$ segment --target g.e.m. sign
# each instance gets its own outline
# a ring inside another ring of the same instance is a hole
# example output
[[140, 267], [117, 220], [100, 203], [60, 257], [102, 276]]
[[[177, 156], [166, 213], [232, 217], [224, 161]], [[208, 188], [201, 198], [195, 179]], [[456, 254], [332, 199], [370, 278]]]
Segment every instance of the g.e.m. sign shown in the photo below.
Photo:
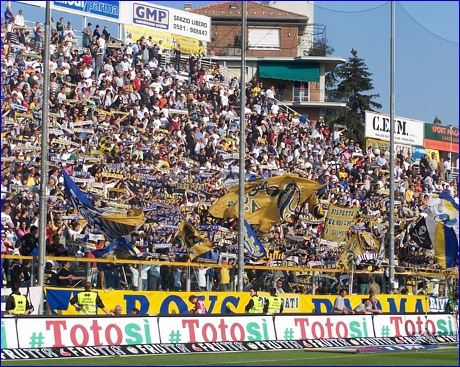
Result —
[[[409, 145], [413, 145], [424, 146], [424, 122], [395, 116], [395, 130], [394, 137], [395, 143], [399, 143]], [[365, 137], [388, 141], [390, 140], [390, 117], [389, 115], [366, 111], [365, 114]]]
[[133, 23], [147, 26], [158, 29], [167, 30], [169, 29], [169, 11], [166, 9], [148, 5], [145, 4], [133, 3]]

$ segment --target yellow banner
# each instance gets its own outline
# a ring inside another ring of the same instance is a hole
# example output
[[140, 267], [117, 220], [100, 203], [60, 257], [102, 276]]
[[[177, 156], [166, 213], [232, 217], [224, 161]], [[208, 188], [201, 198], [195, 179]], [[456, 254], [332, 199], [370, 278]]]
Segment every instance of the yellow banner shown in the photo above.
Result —
[[[249, 223], [258, 224], [261, 232], [269, 232], [271, 228], [274, 224], [282, 219], [286, 219], [309, 198], [325, 185], [306, 179], [290, 175], [284, 175], [263, 180], [259, 180], [245, 184], [244, 208], [245, 218]], [[209, 210], [210, 214], [218, 218], [238, 218], [239, 212], [239, 184], [229, 189], [228, 193], [218, 200]]]
[[354, 224], [354, 219], [357, 213], [358, 207], [347, 208], [329, 204], [329, 206], [326, 217], [325, 222], [325, 227], [323, 233], [323, 239], [334, 242], [339, 242], [344, 240], [345, 235], [348, 231], [350, 227]]
[[148, 39], [149, 36], [152, 36], [153, 43], [158, 43], [159, 40], [163, 40], [163, 45], [165, 49], [169, 49], [173, 50], [175, 48], [174, 41], [178, 44], [180, 44], [181, 51], [185, 54], [206, 54], [206, 42], [201, 41], [196, 39], [172, 34], [168, 32], [152, 29], [148, 27], [141, 27], [128, 25], [124, 25], [125, 33], [127, 32], [132, 33], [134, 42], [143, 36]]
[[179, 225], [179, 229], [181, 233], [182, 240], [186, 246], [190, 259], [192, 260], [196, 257], [212, 249], [212, 246], [209, 240], [205, 237], [201, 237], [200, 235], [194, 226], [187, 222], [181, 222]]
[[[190, 295], [204, 297], [204, 303], [209, 314], [220, 314], [245, 313], [245, 307], [251, 298], [249, 292], [179, 292], [145, 291], [98, 290], [99, 295], [107, 310], [113, 310], [116, 305], [122, 305], [124, 313], [128, 313], [135, 307], [139, 309], [141, 314], [188, 314], [192, 306], [188, 300]], [[331, 312], [336, 295], [303, 295], [291, 293], [278, 295], [282, 300], [284, 309], [282, 313], [317, 313], [326, 314]], [[398, 295], [377, 295], [377, 306], [384, 312], [400, 313], [411, 312], [424, 312], [429, 310], [429, 304], [424, 296]], [[76, 315], [77, 313], [74, 307], [69, 304], [71, 298], [81, 290], [75, 289], [45, 287], [47, 303], [51, 314], [68, 315]], [[350, 308], [356, 308], [362, 301], [363, 295], [354, 295], [345, 297], [345, 304]], [[257, 292], [264, 301], [269, 294], [265, 292]]]
[[348, 271], [350, 266], [351, 262], [356, 260], [358, 256], [363, 254], [361, 239], [358, 231], [355, 231], [352, 236], [349, 240], [345, 245], [343, 250], [340, 255], [339, 264], [343, 265], [344, 269]]

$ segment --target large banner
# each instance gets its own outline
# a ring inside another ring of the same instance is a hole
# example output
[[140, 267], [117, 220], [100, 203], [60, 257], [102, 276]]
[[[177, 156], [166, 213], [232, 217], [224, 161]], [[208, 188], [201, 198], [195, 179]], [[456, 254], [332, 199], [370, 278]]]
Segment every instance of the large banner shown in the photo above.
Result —
[[273, 317], [269, 315], [263, 316], [251, 316], [241, 317], [235, 316], [231, 317], [227, 316], [215, 317], [189, 317], [185, 318], [177, 317], [160, 317], [158, 325], [162, 342], [167, 343], [223, 342], [252, 341], [259, 341], [276, 340], [276, 336], [273, 321]]
[[[351, 338], [358, 342], [367, 338], [386, 338], [386, 344], [396, 344], [395, 338], [412, 338], [426, 332], [427, 336], [445, 337], [444, 343], [457, 333], [456, 319], [450, 314], [401, 314], [396, 313], [379, 315], [322, 315], [306, 314], [286, 315], [281, 314], [271, 315], [207, 316], [199, 315], [176, 316], [114, 317], [109, 316], [95, 317], [24, 317], [2, 320], [2, 360], [4, 351], [16, 348], [33, 350], [44, 358], [56, 352], [46, 349], [55, 347], [61, 356], [72, 356], [69, 352], [87, 356], [112, 355], [122, 355], [126, 353], [117, 353], [117, 348], [128, 346], [146, 348], [151, 345], [156, 355], [166, 353], [161, 349], [173, 346], [180, 348], [180, 344], [191, 344], [192, 349], [204, 343], [232, 343], [251, 342], [256, 343], [274, 341], [301, 341], [306, 340], [324, 342], [335, 340], [346, 346]], [[359, 345], [352, 341], [352, 345]]]
[[180, 35], [176, 35], [166, 31], [145, 27], [134, 26], [125, 24], [124, 27], [125, 33], [131, 33], [133, 36], [133, 40], [135, 41], [143, 36], [147, 38], [151, 36], [154, 43], [158, 43], [159, 39], [163, 41], [163, 46], [167, 49], [174, 49], [175, 44], [180, 44], [181, 51], [186, 54], [206, 54], [206, 42], [201, 40]]
[[[139, 309], [141, 314], [188, 314], [192, 306], [187, 299], [193, 294], [203, 301], [209, 314], [245, 314], [245, 307], [251, 298], [249, 292], [207, 292], [203, 293], [197, 292], [186, 292], [134, 291], [109, 290], [97, 292], [108, 310], [112, 309], [117, 305], [122, 305], [123, 311], [128, 313], [135, 307]], [[282, 300], [285, 313], [328, 313], [332, 311], [335, 295], [304, 295], [289, 293], [291, 294], [278, 294]], [[429, 303], [423, 296], [390, 295], [377, 295], [377, 307], [384, 312], [424, 312], [429, 310]], [[77, 315], [75, 308], [69, 304], [70, 299], [80, 291], [74, 289], [46, 288], [46, 294], [47, 304], [51, 315]], [[346, 298], [345, 303], [348, 308], [356, 308], [362, 301], [362, 295], [353, 295]], [[265, 292], [258, 292], [263, 302], [269, 294]]]
[[336, 338], [352, 338], [369, 337], [374, 336], [372, 320], [372, 315], [352, 315], [345, 317], [339, 317], [342, 315], [299, 315], [295, 316], [280, 317], [275, 316], [275, 328], [277, 332], [278, 339], [283, 340], [325, 339]]
[[439, 150], [436, 150], [428, 148], [417, 146], [413, 146], [412, 149], [412, 156], [414, 160], [419, 161], [426, 153], [429, 157], [430, 160], [433, 152], [436, 156], [436, 159], [439, 163], [440, 157]]
[[437, 334], [441, 336], [454, 335], [457, 333], [458, 329], [454, 315], [450, 314], [428, 315], [430, 316], [420, 315], [399, 314], [401, 315], [379, 315], [374, 318], [375, 337], [395, 337], [416, 336], [426, 332], [428, 336]]
[[[366, 150], [371, 145], [374, 149], [378, 147], [381, 151], [384, 150], [388, 152], [390, 151], [390, 142], [388, 141], [381, 140], [370, 138], [365, 138]], [[396, 143], [394, 147], [394, 152], [395, 154], [399, 154], [402, 149], [403, 152], [406, 156], [409, 152], [412, 153], [412, 146], [409, 145]]]
[[[30, 294], [30, 298], [27, 296], [28, 290], [27, 288], [20, 288], [21, 293], [29, 298], [29, 302], [31, 302], [34, 307], [34, 312], [33, 310], [32, 315], [38, 315], [39, 306], [43, 301], [44, 295], [43, 291], [43, 287], [36, 286], [34, 287], [30, 287], [29, 290]], [[1, 312], [4, 313], [6, 305], [6, 300], [11, 293], [11, 289], [7, 288], [1, 288]]]
[[459, 152], [459, 128], [456, 126], [448, 126], [437, 124], [433, 124], [425, 123], [424, 130], [425, 136], [425, 140], [424, 147], [449, 152]]
[[328, 241], [337, 242], [343, 241], [348, 230], [352, 227], [354, 223], [354, 219], [357, 213], [358, 209], [357, 207], [349, 208], [342, 207], [331, 204], [329, 204], [328, 210], [326, 216], [324, 230], [322, 236], [323, 239]]
[[[394, 137], [395, 143], [410, 145], [415, 145], [424, 146], [424, 122], [395, 116], [395, 132]], [[365, 137], [388, 141], [390, 140], [390, 115], [367, 111], [365, 113]]]
[[18, 339], [16, 333], [12, 332], [16, 329], [16, 319], [12, 318], [2, 317], [1, 322], [1, 348], [16, 348], [19, 346], [18, 343]]
[[157, 321], [155, 317], [136, 318], [130, 317], [87, 317], [82, 316], [71, 318], [18, 318], [17, 322], [19, 347], [24, 348], [34, 348], [76, 346], [76, 347], [118, 345], [149, 344], [160, 343]]
[[126, 24], [142, 26], [169, 32], [175, 35], [190, 37], [190, 36], [199, 40], [209, 42], [211, 41], [211, 18], [193, 13], [157, 5], [152, 3], [135, 1], [133, 2], [126, 2], [131, 8], [127, 11], [130, 15], [130, 21]]

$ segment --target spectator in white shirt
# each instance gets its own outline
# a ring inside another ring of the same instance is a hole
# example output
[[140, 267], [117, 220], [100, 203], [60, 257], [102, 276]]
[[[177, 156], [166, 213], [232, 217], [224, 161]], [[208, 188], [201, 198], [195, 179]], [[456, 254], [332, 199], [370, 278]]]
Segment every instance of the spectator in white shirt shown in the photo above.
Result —
[[23, 11], [21, 10], [20, 9], [18, 15], [15, 16], [15, 19], [14, 24], [18, 26], [24, 27], [25, 25], [25, 23], [23, 15]]

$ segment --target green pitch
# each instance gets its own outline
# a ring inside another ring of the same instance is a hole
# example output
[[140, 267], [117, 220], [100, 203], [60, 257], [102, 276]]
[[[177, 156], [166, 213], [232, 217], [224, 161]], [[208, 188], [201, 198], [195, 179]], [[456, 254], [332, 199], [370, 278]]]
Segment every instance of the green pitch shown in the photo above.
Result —
[[89, 365], [96, 366], [139, 366], [143, 365], [154, 366], [182, 365], [209, 366], [215, 365], [226, 366], [251, 365], [256, 366], [304, 365], [325, 366], [366, 366], [370, 364], [376, 366], [421, 366], [425, 365], [436, 366], [459, 366], [459, 351], [457, 347], [449, 349], [423, 350], [415, 352], [402, 352], [363, 354], [349, 354], [305, 351], [301, 350], [256, 352], [256, 351], [224, 353], [204, 353], [155, 356], [138, 356], [116, 357], [53, 359], [41, 360], [2, 361], [2, 366], [35, 365], [52, 366], [50, 365], [71, 366]]

